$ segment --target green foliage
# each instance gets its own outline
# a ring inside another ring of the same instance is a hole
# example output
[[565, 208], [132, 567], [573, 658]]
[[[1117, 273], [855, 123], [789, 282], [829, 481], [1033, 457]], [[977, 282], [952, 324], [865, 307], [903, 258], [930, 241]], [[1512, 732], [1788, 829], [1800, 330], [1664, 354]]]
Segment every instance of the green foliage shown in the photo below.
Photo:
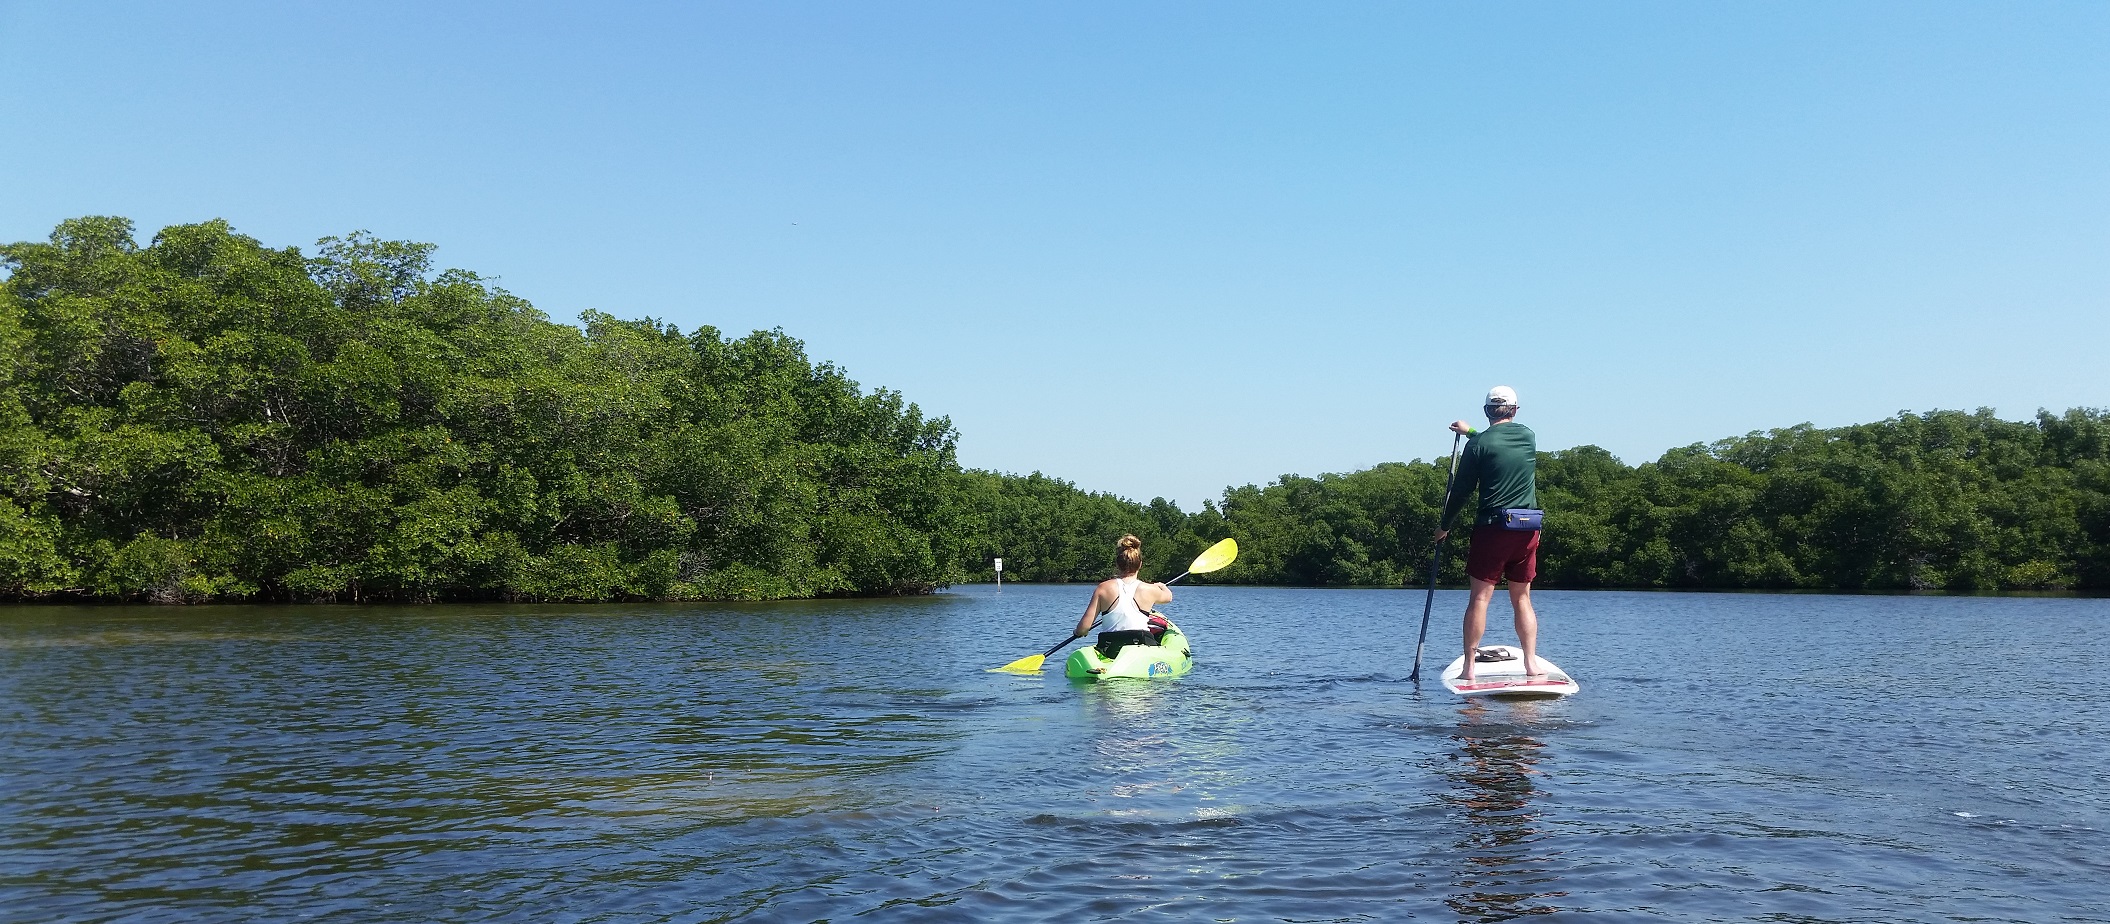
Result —
[[[1191, 515], [1161, 498], [1144, 505], [1049, 477], [960, 470], [951, 425], [884, 389], [868, 391], [779, 331], [736, 337], [589, 312], [580, 327], [552, 323], [525, 301], [463, 270], [433, 273], [430, 246], [355, 235], [323, 240], [314, 254], [265, 247], [218, 221], [166, 228], [143, 248], [123, 218], [92, 217], [63, 222], [46, 242], [0, 246], [0, 596], [138, 600], [745, 599], [922, 592], [987, 571], [997, 555], [1015, 580], [1082, 581], [1106, 577], [1121, 533], [1144, 539], [1146, 578], [1169, 579], [1216, 539], [1239, 539], [1239, 561], [1193, 582], [1390, 586], [1422, 583], [1444, 494], [1445, 463], [1419, 461], [1233, 488]], [[1539, 584], [1566, 587], [1982, 589], [2110, 588], [2110, 413], [2078, 408], [2022, 423], [1946, 410], [1824, 431], [1806, 425], [1679, 449], [1632, 468], [1594, 446], [1541, 454], [1539, 475], [1546, 519]], [[1440, 580], [1462, 582], [1463, 541], [1455, 541]]]
[[1145, 577], [1154, 580], [1170, 579], [1223, 532], [1209, 529], [1203, 514], [1190, 517], [1162, 497], [1144, 505], [1106, 494], [1080, 491], [1074, 484], [1042, 475], [1015, 476], [964, 470], [952, 482], [959, 529], [966, 540], [960, 550], [962, 572], [987, 576], [993, 557], [1004, 557], [1007, 579], [1044, 582], [1099, 581], [1112, 575], [1115, 543], [1124, 534], [1135, 534], [1143, 541]]
[[323, 241], [315, 256], [267, 248], [218, 222], [167, 228], [143, 249], [123, 218], [84, 218], [63, 223], [46, 242], [0, 247], [8, 276], [0, 292], [0, 597], [54, 595], [177, 602], [221, 598], [370, 600], [744, 598], [923, 592], [957, 578], [954, 430], [888, 391], [867, 391], [778, 331], [735, 338], [589, 313], [582, 329], [552, 323], [526, 302], [461, 270], [432, 274], [429, 245], [377, 240], [363, 233]]
[[[1992, 590], [2107, 586], [2103, 521], [2082, 514], [2102, 509], [2104, 494], [2086, 479], [2104, 466], [2106, 414], [2078, 409], [2026, 423], [1997, 420], [1990, 411], [1905, 414], [1882, 422], [1822, 431], [1804, 426], [1680, 449], [1623, 474], [1609, 470], [1597, 489], [1549, 495], [1548, 547], [1542, 581], [1562, 586], [1613, 586]], [[1559, 532], [1571, 517], [1583, 524], [1575, 537]], [[1552, 483], [1565, 476], [1553, 465]]]
[[[2110, 588], [2110, 413], [2078, 409], [2024, 423], [1944, 410], [1829, 431], [1803, 426], [1674, 450], [1635, 468], [1592, 446], [1540, 454], [1540, 498], [1546, 512], [1538, 584], [1559, 587], [1930, 589], [1963, 590]], [[1008, 574], [1033, 581], [1103, 578], [1114, 537], [1127, 530], [1144, 537], [1147, 558], [1177, 570], [1210, 539], [1233, 535], [1243, 551], [1237, 564], [1204, 580], [1258, 584], [1376, 586], [1423, 583], [1444, 491], [1445, 463], [1412, 462], [1314, 478], [1286, 475], [1269, 485], [1237, 487], [1183, 521], [1169, 504], [1139, 505], [1034, 475], [1026, 478], [970, 473], [976, 540], [962, 570], [985, 569], [988, 556], [1005, 554]], [[1468, 530], [1459, 530], [1439, 581], [1462, 584]]]

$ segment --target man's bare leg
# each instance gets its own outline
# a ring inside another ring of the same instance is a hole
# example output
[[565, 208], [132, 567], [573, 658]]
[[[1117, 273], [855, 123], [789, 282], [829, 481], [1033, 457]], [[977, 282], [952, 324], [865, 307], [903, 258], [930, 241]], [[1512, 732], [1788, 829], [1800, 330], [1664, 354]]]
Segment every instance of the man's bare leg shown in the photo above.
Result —
[[1475, 660], [1476, 648], [1484, 632], [1486, 615], [1495, 585], [1469, 576], [1470, 588], [1469, 604], [1463, 620], [1464, 658], [1461, 680], [1469, 681], [1475, 678]]
[[1515, 614], [1515, 630], [1523, 651], [1524, 669], [1526, 676], [1543, 676], [1535, 655], [1536, 629], [1535, 611], [1530, 599], [1530, 584], [1510, 582], [1508, 586], [1509, 595]]

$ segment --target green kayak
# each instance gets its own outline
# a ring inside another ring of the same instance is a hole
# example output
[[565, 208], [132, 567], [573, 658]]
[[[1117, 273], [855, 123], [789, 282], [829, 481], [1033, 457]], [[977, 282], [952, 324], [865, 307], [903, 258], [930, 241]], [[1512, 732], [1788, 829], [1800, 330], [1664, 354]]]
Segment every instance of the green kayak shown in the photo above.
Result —
[[1191, 651], [1187, 638], [1175, 627], [1167, 629], [1159, 646], [1131, 645], [1123, 647], [1113, 659], [1102, 658], [1095, 647], [1089, 646], [1071, 653], [1066, 663], [1065, 675], [1073, 679], [1095, 681], [1121, 678], [1156, 679], [1176, 677], [1188, 673], [1192, 667]]

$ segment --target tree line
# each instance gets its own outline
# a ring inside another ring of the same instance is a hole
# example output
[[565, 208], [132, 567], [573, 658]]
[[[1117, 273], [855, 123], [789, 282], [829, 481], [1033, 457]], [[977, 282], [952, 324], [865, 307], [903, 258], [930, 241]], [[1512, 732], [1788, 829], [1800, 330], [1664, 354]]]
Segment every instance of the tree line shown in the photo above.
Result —
[[[46, 241], [0, 245], [0, 599], [458, 601], [467, 600], [745, 599], [914, 593], [988, 576], [992, 557], [1005, 557], [1007, 577], [1041, 582], [1104, 578], [1115, 538], [1130, 531], [1145, 539], [1146, 577], [1169, 577], [1214, 540], [1237, 537], [1243, 554], [1232, 568], [1197, 580], [1254, 584], [1397, 586], [1422, 582], [1444, 490], [1444, 463], [1418, 461], [1233, 488], [1195, 512], [1086, 491], [1056, 478], [961, 469], [952, 425], [883, 388], [867, 390], [778, 330], [740, 336], [587, 312], [579, 326], [554, 323], [524, 300], [465, 270], [433, 271], [430, 246], [357, 235], [322, 240], [312, 253], [266, 246], [218, 221], [165, 228], [143, 247], [126, 219], [95, 216], [63, 222]], [[1945, 410], [1832, 430], [1798, 427], [1676, 450], [1634, 467], [1593, 446], [1541, 454], [1540, 488], [1547, 515], [1541, 586], [1958, 589], [2110, 588], [2110, 416], [2082, 408], [2021, 423]], [[1462, 582], [1462, 555], [1451, 554], [1442, 581]]]
[[[1828, 429], [1805, 425], [1671, 450], [1655, 461], [1630, 467], [1594, 445], [1539, 454], [1539, 500], [1545, 511], [1538, 586], [1577, 588], [1944, 590], [1956, 591], [2110, 589], [2110, 411], [2074, 409], [2021, 422], [1998, 419], [1990, 410], [1905, 413], [1874, 423]], [[1157, 559], [1172, 574], [1211, 539], [1238, 538], [1241, 557], [1231, 568], [1198, 579], [1222, 583], [1342, 586], [1422, 585], [1442, 507], [1447, 461], [1388, 463], [1345, 475], [1285, 476], [1267, 485], [1235, 487], [1180, 523], [1161, 504], [1127, 504], [1127, 515], [1095, 514], [1107, 522], [1091, 540], [1105, 546], [1114, 523], [1129, 523], [1173, 554]], [[1104, 563], [1070, 568], [1071, 557], [1006, 557], [1007, 576], [1076, 581], [1103, 576]], [[1469, 530], [1454, 532], [1440, 583], [1461, 584]], [[1010, 537], [1009, 549], [1034, 549], [1032, 539]], [[1016, 497], [1055, 508], [1042, 494]], [[1009, 516], [1018, 523], [1042, 513]]]
[[62, 223], [47, 242], [0, 247], [9, 274], [0, 297], [0, 531], [0, 595], [154, 600], [743, 599], [924, 592], [955, 579], [958, 555], [949, 527], [958, 475], [952, 426], [883, 389], [867, 391], [778, 331], [740, 337], [588, 312], [581, 328], [551, 322], [525, 301], [465, 271], [431, 272], [429, 245], [382, 241], [363, 234], [322, 241], [315, 254], [266, 247], [218, 222], [168, 227], [142, 248], [123, 218], [83, 218]]

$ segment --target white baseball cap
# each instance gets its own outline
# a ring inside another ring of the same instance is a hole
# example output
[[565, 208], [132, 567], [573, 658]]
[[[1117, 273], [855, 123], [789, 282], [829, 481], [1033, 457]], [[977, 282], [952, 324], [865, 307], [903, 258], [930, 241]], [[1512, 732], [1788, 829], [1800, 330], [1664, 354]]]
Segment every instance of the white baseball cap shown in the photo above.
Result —
[[1485, 406], [1513, 406], [1519, 404], [1516, 391], [1508, 386], [1494, 386], [1488, 393], [1485, 402]]

